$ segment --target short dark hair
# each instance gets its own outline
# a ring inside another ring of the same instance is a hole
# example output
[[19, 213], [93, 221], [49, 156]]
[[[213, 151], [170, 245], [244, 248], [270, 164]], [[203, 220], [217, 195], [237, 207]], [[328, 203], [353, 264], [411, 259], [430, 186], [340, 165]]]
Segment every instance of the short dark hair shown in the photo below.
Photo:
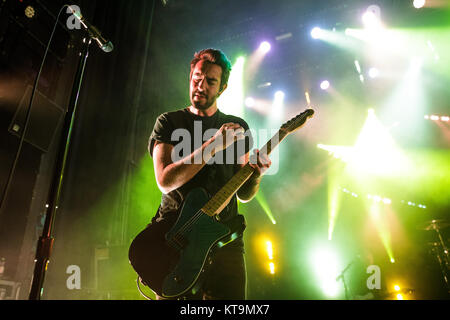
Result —
[[220, 50], [208, 48], [194, 54], [194, 57], [191, 63], [190, 79], [191, 79], [195, 67], [199, 61], [203, 60], [220, 66], [222, 70], [221, 83], [220, 88], [221, 90], [228, 81], [232, 67], [231, 63], [224, 53]]

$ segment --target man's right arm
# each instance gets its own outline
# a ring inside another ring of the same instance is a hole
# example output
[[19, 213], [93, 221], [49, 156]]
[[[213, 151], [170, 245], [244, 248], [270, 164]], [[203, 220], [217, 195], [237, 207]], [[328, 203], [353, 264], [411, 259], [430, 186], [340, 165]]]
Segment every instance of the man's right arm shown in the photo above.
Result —
[[[228, 123], [223, 125], [212, 138], [206, 141], [202, 146], [186, 157], [174, 162], [172, 160], [172, 151], [174, 146], [170, 144], [156, 141], [153, 150], [153, 156], [155, 175], [157, 184], [160, 190], [165, 194], [177, 189], [193, 178], [217, 152], [225, 149], [237, 139], [244, 139], [243, 129], [237, 124]], [[200, 163], [197, 159], [202, 159]], [[236, 130], [241, 128], [242, 130]]]
[[[164, 194], [166, 194], [180, 187], [195, 176], [203, 167], [208, 159], [206, 155], [203, 157], [203, 151], [211, 142], [209, 140], [203, 144], [202, 147], [194, 151], [189, 157], [191, 161], [190, 162], [185, 158], [173, 163], [171, 157], [174, 146], [170, 144], [160, 142], [156, 142], [153, 151], [154, 166], [156, 181], [159, 188]], [[201, 163], [196, 163], [193, 159], [201, 159]], [[198, 153], [202, 153], [199, 157]]]

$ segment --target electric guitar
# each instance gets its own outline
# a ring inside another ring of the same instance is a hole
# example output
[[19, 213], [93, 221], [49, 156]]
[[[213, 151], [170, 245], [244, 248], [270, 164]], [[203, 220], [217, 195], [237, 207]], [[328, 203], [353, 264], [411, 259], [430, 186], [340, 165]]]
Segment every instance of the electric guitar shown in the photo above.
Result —
[[[210, 199], [205, 190], [201, 188], [194, 189], [189, 192], [182, 204], [178, 218], [175, 224], [164, 221], [153, 223], [135, 237], [129, 249], [129, 261], [143, 283], [159, 296], [166, 298], [181, 298], [192, 290], [205, 269], [208, 258], [216, 248], [219, 248], [234, 240], [236, 236], [229, 228], [217, 220], [217, 216], [225, 207], [231, 198], [250, 177], [253, 173], [254, 169], [247, 163]], [[269, 155], [278, 144], [290, 134], [304, 125], [306, 121], [314, 115], [313, 109], [308, 109], [296, 117], [285, 123], [273, 137], [261, 148], [260, 152]]]

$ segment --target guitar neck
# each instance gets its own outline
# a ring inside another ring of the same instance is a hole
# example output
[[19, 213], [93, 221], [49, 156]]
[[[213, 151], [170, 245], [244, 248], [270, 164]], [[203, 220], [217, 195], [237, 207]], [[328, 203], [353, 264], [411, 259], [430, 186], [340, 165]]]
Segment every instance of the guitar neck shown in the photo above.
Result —
[[[205, 205], [202, 209], [203, 212], [210, 216], [213, 216], [219, 213], [224, 209], [228, 202], [239, 189], [250, 177], [253, 174], [254, 170], [248, 163], [240, 169], [210, 200]], [[280, 129], [260, 150], [260, 153], [269, 155], [272, 151], [288, 134], [286, 131]]]

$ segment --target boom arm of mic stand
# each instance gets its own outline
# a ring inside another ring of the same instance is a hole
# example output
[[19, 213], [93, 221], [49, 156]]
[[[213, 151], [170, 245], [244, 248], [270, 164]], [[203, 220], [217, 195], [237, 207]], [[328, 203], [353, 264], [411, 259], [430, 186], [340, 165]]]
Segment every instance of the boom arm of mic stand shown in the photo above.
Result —
[[42, 295], [45, 275], [50, 258], [51, 253], [54, 240], [52, 234], [55, 216], [63, 184], [63, 179], [67, 157], [70, 147], [70, 142], [72, 129], [75, 119], [75, 114], [87, 59], [89, 54], [89, 47], [91, 43], [91, 39], [85, 39], [83, 51], [81, 53], [68, 107], [64, 120], [61, 139], [59, 145], [55, 162], [55, 166], [48, 198], [45, 222], [41, 237], [39, 238], [37, 246], [34, 271], [32, 283], [29, 296], [29, 300], [40, 300]]

